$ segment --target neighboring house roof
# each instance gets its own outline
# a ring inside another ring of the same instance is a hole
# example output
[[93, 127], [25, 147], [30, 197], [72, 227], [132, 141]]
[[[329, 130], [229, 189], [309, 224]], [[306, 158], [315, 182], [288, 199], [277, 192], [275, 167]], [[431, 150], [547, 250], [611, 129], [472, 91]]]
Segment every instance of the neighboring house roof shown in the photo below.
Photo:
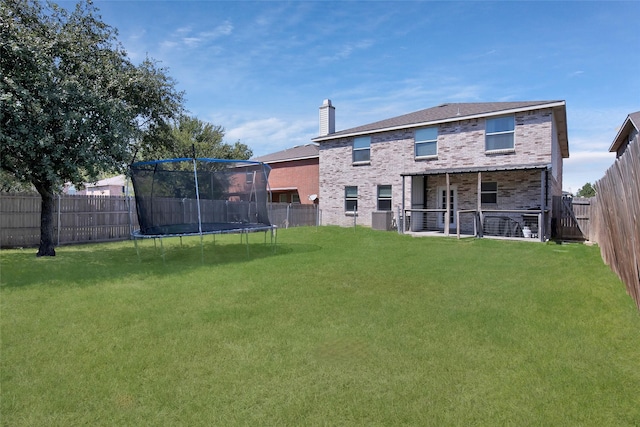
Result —
[[640, 131], [640, 111], [636, 112], [630, 113], [625, 120], [623, 124], [619, 130], [609, 150], [611, 152], [617, 152], [621, 145], [627, 142], [627, 137], [634, 127], [636, 131]]
[[315, 142], [320, 142], [340, 138], [408, 128], [412, 128], [441, 123], [507, 114], [543, 108], [553, 108], [559, 131], [559, 141], [563, 157], [569, 157], [565, 101], [557, 100], [555, 101], [500, 102], [476, 103], [449, 103], [380, 121], [348, 129], [312, 139]]
[[108, 186], [125, 186], [125, 175], [119, 175], [114, 177], [108, 178], [91, 183], [85, 183], [85, 187], [88, 188]]
[[254, 158], [253, 160], [262, 162], [267, 164], [272, 163], [296, 160], [300, 160], [319, 157], [319, 150], [317, 144], [305, 144], [307, 145], [297, 146], [273, 153]]

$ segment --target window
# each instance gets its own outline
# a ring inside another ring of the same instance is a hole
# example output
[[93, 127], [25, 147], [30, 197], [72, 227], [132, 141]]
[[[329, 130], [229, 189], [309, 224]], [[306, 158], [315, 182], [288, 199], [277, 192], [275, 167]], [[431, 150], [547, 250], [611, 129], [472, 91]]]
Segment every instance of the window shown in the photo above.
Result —
[[357, 211], [358, 203], [357, 199], [358, 195], [358, 190], [357, 186], [345, 186], [345, 211], [349, 212], [353, 212]]
[[392, 185], [378, 185], [378, 204], [377, 209], [380, 211], [388, 211], [392, 210]]
[[431, 127], [429, 128], [419, 129], [415, 131], [415, 157], [418, 158], [433, 157], [437, 156], [437, 148], [438, 128], [436, 127]]
[[486, 141], [485, 150], [487, 151], [502, 150], [514, 150], [514, 137], [515, 121], [514, 116], [509, 116], [505, 117], [501, 117], [493, 119], [486, 119]]
[[370, 162], [370, 146], [371, 138], [367, 136], [368, 137], [359, 137], [354, 139], [353, 146], [353, 163], [366, 162]]
[[292, 203], [300, 203], [300, 198], [298, 194], [299, 193], [295, 193], [293, 194], [292, 195]]
[[282, 203], [287, 203], [288, 201], [288, 195], [286, 193], [283, 193], [279, 194], [279, 202]]
[[497, 203], [497, 182], [482, 182], [481, 185], [481, 203], [490, 203], [494, 204]]

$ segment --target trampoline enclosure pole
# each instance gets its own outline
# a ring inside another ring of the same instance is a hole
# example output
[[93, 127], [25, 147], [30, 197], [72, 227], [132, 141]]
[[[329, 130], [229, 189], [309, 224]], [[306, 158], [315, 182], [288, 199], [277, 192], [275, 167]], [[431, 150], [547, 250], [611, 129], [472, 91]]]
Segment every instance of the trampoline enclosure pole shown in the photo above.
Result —
[[197, 167], [196, 160], [194, 157], [193, 161], [194, 175], [195, 183], [195, 187], [197, 203], [198, 224], [199, 228], [198, 229], [201, 236], [202, 234], [201, 211], [200, 207], [199, 188], [198, 182]]

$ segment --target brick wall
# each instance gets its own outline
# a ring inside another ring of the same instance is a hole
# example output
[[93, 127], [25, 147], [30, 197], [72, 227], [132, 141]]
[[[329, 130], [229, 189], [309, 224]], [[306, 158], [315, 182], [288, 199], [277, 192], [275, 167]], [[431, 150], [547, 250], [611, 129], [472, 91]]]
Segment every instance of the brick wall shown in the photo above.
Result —
[[314, 204], [309, 200], [309, 196], [314, 194], [319, 195], [319, 161], [316, 157], [315, 159], [307, 159], [273, 163], [269, 165], [272, 169], [269, 176], [269, 184], [272, 189], [297, 187], [301, 204]]
[[[439, 125], [437, 158], [418, 160], [414, 159], [414, 130], [392, 131], [371, 135], [370, 163], [365, 165], [352, 165], [352, 138], [344, 138], [320, 143], [320, 207], [323, 213], [323, 223], [348, 226], [353, 224], [353, 217], [345, 214], [345, 186], [358, 186], [358, 224], [370, 226], [372, 213], [377, 209], [377, 185], [392, 185], [392, 203], [394, 211], [402, 204], [402, 173], [413, 173], [437, 169], [486, 166], [501, 166], [545, 163], [561, 169], [561, 160], [552, 159], [552, 153], [559, 156], [555, 135], [552, 109], [546, 109], [515, 114], [516, 125], [513, 151], [491, 154], [485, 153], [485, 121], [481, 119], [466, 120]], [[540, 172], [536, 171], [531, 177], [523, 177], [520, 172], [509, 176], [504, 175], [505, 183], [498, 185], [506, 190], [503, 209], [536, 206], [540, 203]], [[470, 182], [460, 182], [462, 190], [468, 187], [475, 195], [477, 174], [471, 174], [464, 177]], [[551, 190], [554, 194], [561, 186], [561, 170], [551, 173]], [[411, 208], [411, 178], [406, 178], [405, 204], [407, 208]], [[474, 195], [469, 209], [475, 208], [477, 199]], [[490, 174], [483, 174], [483, 181], [489, 181]], [[466, 204], [460, 204], [458, 209], [466, 209]], [[436, 200], [434, 196], [429, 195], [428, 199]], [[444, 174], [437, 178], [444, 180]]]

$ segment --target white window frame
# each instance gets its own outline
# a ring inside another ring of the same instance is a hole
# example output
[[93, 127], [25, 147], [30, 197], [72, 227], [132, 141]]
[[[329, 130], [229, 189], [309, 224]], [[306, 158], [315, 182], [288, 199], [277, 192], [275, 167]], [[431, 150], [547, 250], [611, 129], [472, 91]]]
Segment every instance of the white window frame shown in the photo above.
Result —
[[[392, 211], [392, 185], [377, 185], [377, 211]], [[381, 189], [388, 189], [388, 196], [381, 196]], [[388, 208], [381, 208], [381, 202], [388, 202], [389, 205]]]
[[[352, 149], [352, 164], [369, 164], [370, 162], [371, 154], [370, 150], [371, 144], [371, 136], [365, 136], [363, 137], [356, 137], [353, 142]], [[363, 156], [366, 151], [366, 159], [360, 159], [356, 160], [356, 156]]]
[[[456, 229], [456, 213], [458, 209], [458, 194], [456, 185], [449, 186], [450, 196], [450, 208], [449, 229]], [[446, 209], [446, 204], [443, 198], [446, 197], [446, 186], [437, 186], [437, 207], [440, 209]], [[444, 219], [446, 212], [438, 212], [437, 220], [437, 224], [438, 228], [445, 228]]]
[[[433, 159], [438, 157], [438, 126], [424, 128], [420, 129], [416, 129], [414, 133], [414, 155], [415, 159]], [[418, 147], [428, 145], [435, 144], [435, 154], [422, 155], [418, 155]], [[419, 132], [423, 130], [427, 130], [431, 131], [435, 130], [435, 138], [423, 139], [423, 137], [419, 136]]]
[[[356, 186], [345, 186], [344, 194], [345, 198], [345, 212], [348, 213], [352, 214], [358, 211], [358, 187]], [[348, 202], [355, 203], [355, 209], [349, 210], [348, 207]], [[355, 195], [353, 194], [349, 195], [349, 189], [355, 189]]]
[[[496, 153], [515, 152], [515, 130], [516, 124], [514, 115], [509, 115], [485, 119], [485, 152], [490, 153]], [[490, 138], [494, 136], [508, 135], [511, 134], [511, 147], [492, 148], [488, 148], [488, 143]], [[509, 130], [504, 130], [492, 132], [486, 131], [489, 127], [489, 122], [504, 119], [506, 118], [511, 118], [513, 124], [513, 128]]]

